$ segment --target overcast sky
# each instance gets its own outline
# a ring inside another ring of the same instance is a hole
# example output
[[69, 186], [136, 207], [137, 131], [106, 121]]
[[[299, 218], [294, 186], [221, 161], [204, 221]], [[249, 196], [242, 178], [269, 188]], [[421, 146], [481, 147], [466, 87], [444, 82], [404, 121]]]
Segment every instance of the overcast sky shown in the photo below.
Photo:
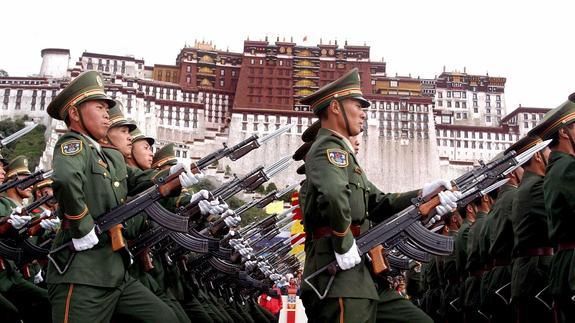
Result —
[[468, 73], [507, 77], [506, 94], [507, 106], [510, 111], [518, 106], [555, 107], [575, 91], [575, 17], [575, 1], [461, 1], [371, 1], [257, 0], [213, 1], [173, 0], [151, 1], [101, 0], [82, 5], [83, 1], [40, 0], [3, 1], [0, 12], [0, 67], [13, 76], [23, 76], [38, 73], [41, 64], [40, 51], [44, 48], [68, 48], [74, 61], [85, 51], [119, 55], [132, 54], [145, 59], [147, 66], [155, 63], [174, 64], [179, 51], [186, 43], [193, 44], [195, 39], [211, 41], [220, 49], [241, 52], [245, 38], [255, 39], [292, 37], [299, 45], [307, 35], [306, 46], [337, 39], [341, 46], [346, 39], [350, 44], [371, 45], [371, 60], [386, 60], [388, 75], [408, 75], [432, 78], [440, 73], [445, 65], [447, 70], [462, 70], [466, 67]]

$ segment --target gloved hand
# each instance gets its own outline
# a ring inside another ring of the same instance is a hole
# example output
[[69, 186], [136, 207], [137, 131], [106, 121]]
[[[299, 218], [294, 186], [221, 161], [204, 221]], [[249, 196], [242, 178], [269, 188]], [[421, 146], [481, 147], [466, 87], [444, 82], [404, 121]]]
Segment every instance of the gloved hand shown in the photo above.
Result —
[[81, 238], [76, 239], [72, 237], [72, 240], [74, 247], [76, 251], [81, 251], [93, 248], [98, 242], [99, 240], [95, 232], [95, 228], [91, 228], [93, 229], [87, 234]]
[[438, 188], [443, 186], [446, 190], [451, 190], [452, 186], [450, 182], [446, 180], [440, 179], [439, 180], [432, 181], [434, 182], [424, 184], [422, 188], [422, 196], [424, 197], [430, 194]]
[[436, 222], [441, 220], [441, 216], [438, 214], [436, 215], [432, 218], [429, 220], [428, 225], [430, 225], [430, 226], [436, 223]]
[[44, 281], [43, 277], [42, 276], [42, 270], [40, 270], [34, 277], [34, 284], [38, 284]]
[[228, 210], [224, 213], [223, 212], [222, 217], [224, 217], [224, 222], [226, 225], [229, 228], [238, 226], [241, 221], [241, 217], [238, 215], [237, 216], [233, 210]]
[[339, 266], [342, 270], [347, 270], [352, 268], [361, 262], [361, 257], [360, 257], [358, 249], [354, 240], [352, 245], [350, 249], [346, 252], [344, 254], [340, 254], [336, 252], [334, 252], [335, 254], [336, 260]]
[[245, 241], [241, 238], [237, 239], [230, 239], [229, 242], [230, 246], [234, 247], [237, 246], [243, 246], [243, 241]]
[[200, 200], [204, 200], [208, 199], [210, 195], [208, 190], [203, 189], [191, 195], [190, 204], [194, 204], [200, 201]]
[[246, 257], [251, 256], [253, 249], [248, 247], [249, 248], [242, 248], [238, 250], [238, 254], [239, 252], [241, 256], [245, 258]]
[[178, 164], [171, 167], [169, 173], [170, 175], [176, 172], [183, 167], [183, 172], [179, 176], [180, 183], [183, 188], [186, 188], [198, 183], [202, 179], [204, 178], [204, 175], [201, 171], [197, 174], [193, 174], [189, 166], [182, 163], [178, 163]]
[[207, 214], [214, 215], [220, 214], [222, 213], [228, 209], [228, 205], [224, 202], [220, 203], [219, 200], [208, 201], [206, 200], [202, 200], [198, 202], [198, 205], [203, 216], [204, 215], [209, 215]]
[[54, 219], [45, 219], [41, 220], [40, 225], [43, 229], [50, 231], [55, 231], [59, 228], [60, 224], [60, 219], [56, 218], [52, 218]]
[[11, 223], [12, 227], [15, 229], [21, 229], [25, 224], [31, 220], [31, 216], [22, 216], [18, 215], [21, 213], [22, 208], [17, 206], [9, 217], [8, 222]]
[[440, 201], [440, 205], [436, 207], [437, 215], [441, 216], [450, 212], [451, 212], [457, 208], [457, 201], [462, 197], [462, 193], [459, 191], [443, 191], [438, 194]]

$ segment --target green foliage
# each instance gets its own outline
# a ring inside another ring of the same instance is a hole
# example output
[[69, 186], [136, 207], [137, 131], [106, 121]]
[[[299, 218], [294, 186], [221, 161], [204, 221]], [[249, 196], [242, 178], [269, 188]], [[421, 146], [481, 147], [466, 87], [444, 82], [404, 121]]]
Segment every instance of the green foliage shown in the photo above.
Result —
[[261, 185], [254, 190], [254, 192], [264, 195], [266, 191], [265, 186], [266, 185], [261, 184], [263, 185]]
[[260, 220], [266, 217], [267, 215], [263, 209], [260, 209], [256, 207], [254, 207], [244, 212], [241, 216], [242, 220], [241, 222], [241, 226], [245, 226], [249, 224]]
[[225, 175], [228, 175], [226, 176], [232, 175], [232, 171], [230, 166], [228, 165], [226, 165], [225, 170]]
[[6, 70], [0, 69], [0, 77], [7, 77], [9, 76], [8, 72], [4, 71]]
[[[2, 149], [2, 153], [3, 157], [9, 160], [17, 156], [22, 155], [28, 157], [30, 170], [34, 171], [39, 162], [40, 158], [42, 155], [46, 145], [45, 137], [44, 136], [46, 129], [45, 125], [39, 125], [23, 137], [11, 143]], [[25, 127], [24, 121], [29, 120], [26, 116], [22, 118], [14, 120], [8, 119], [0, 121], [0, 134], [5, 137]]]
[[266, 194], [270, 193], [278, 189], [277, 188], [277, 187], [275, 183], [271, 182], [267, 187], [265, 191]]

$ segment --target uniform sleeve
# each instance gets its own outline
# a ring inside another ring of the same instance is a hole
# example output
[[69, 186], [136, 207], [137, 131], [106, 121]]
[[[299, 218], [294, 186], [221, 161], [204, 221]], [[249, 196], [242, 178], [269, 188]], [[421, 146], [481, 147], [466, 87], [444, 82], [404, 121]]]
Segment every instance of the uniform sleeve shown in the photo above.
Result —
[[137, 194], [154, 185], [154, 181], [153, 180], [158, 173], [158, 171], [153, 169], [146, 170], [142, 170], [136, 167], [129, 167], [128, 165], [127, 170], [128, 176], [127, 180], [128, 188], [128, 196], [132, 196]]
[[[332, 231], [332, 245], [335, 251], [340, 254], [347, 252], [352, 246], [354, 239], [352, 232], [350, 231], [351, 219], [351, 215], [350, 200], [351, 192], [349, 184], [347, 166], [339, 166], [329, 161], [328, 156], [328, 149], [338, 149], [343, 151], [344, 147], [334, 140], [329, 139], [322, 143], [315, 149], [309, 152], [306, 161], [306, 173], [308, 181], [313, 184], [317, 191], [317, 198], [315, 202], [319, 211], [320, 209], [325, 218], [329, 220], [329, 225]], [[347, 154], [347, 158], [351, 157]]]
[[54, 152], [53, 165], [54, 194], [58, 202], [61, 209], [61, 215], [66, 222], [72, 238], [81, 238], [91, 231], [94, 226], [94, 222], [87, 205], [83, 188], [87, 181], [86, 174], [87, 157], [87, 152], [85, 148], [73, 155], [63, 155], [61, 145], [57, 145]]
[[369, 219], [374, 222], [378, 223], [397, 213], [411, 205], [411, 199], [418, 196], [419, 191], [417, 190], [401, 193], [382, 193], [379, 189], [369, 181], [368, 185], [369, 192], [369, 198], [368, 202], [369, 208]]

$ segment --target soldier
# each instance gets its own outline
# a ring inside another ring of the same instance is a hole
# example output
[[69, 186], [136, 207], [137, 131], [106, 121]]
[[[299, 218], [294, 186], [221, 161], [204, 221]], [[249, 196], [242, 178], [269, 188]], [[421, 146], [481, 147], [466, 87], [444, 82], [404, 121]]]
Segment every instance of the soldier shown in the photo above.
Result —
[[[362, 168], [358, 165], [353, 147], [348, 138], [360, 134], [366, 115], [363, 109], [370, 105], [362, 96], [358, 70], [354, 69], [311, 95], [301, 100], [302, 104], [310, 105], [322, 124], [316, 138], [305, 158], [307, 187], [304, 205], [304, 227], [306, 234], [306, 258], [304, 270], [304, 277], [335, 260], [342, 271], [337, 274], [325, 299], [320, 300], [306, 283], [302, 288], [302, 299], [310, 322], [342, 321], [353, 322], [369, 322], [387, 315], [394, 315], [405, 321], [429, 321], [429, 318], [408, 301], [389, 289], [378, 292], [370, 273], [358, 251], [354, 238], [370, 227], [370, 220], [380, 221], [410, 205], [410, 199], [417, 196], [419, 191], [391, 194], [384, 194], [368, 181]], [[444, 192], [439, 194], [442, 203], [438, 208], [440, 215], [450, 211], [456, 206], [457, 194]], [[441, 187], [452, 188], [447, 181], [436, 181], [424, 186], [422, 193], [426, 195]], [[313, 284], [324, 290], [330, 277], [327, 272], [313, 280]]]
[[[553, 322], [552, 312], [536, 299], [536, 295], [546, 286], [549, 278], [549, 266], [552, 258], [553, 250], [549, 241], [543, 191], [543, 182], [550, 151], [549, 147], [537, 153], [523, 165], [525, 171], [520, 185], [517, 190], [516, 197], [513, 203], [511, 215], [514, 236], [513, 257], [513, 264], [511, 278], [511, 297], [515, 310], [518, 323], [531, 322]], [[519, 154], [542, 141], [539, 137], [528, 135], [510, 147]]]
[[[144, 321], [177, 321], [173, 311], [126, 271], [124, 255], [113, 251], [108, 234], [96, 235], [93, 222], [110, 209], [124, 203], [128, 191], [140, 184], [149, 183], [152, 173], [131, 169], [126, 166], [120, 153], [105, 153], [98, 141], [107, 135], [110, 124], [108, 109], [116, 103], [105, 94], [101, 75], [95, 71], [88, 71], [78, 76], [49, 104], [47, 111], [52, 118], [65, 121], [69, 131], [62, 136], [55, 146], [53, 165], [54, 169], [53, 184], [55, 196], [58, 201], [62, 217], [62, 229], [58, 232], [53, 245], [54, 249], [71, 241], [76, 252], [67, 269], [57, 268], [56, 264], [65, 264], [72, 256], [71, 251], [66, 249], [52, 256], [47, 275], [48, 288], [52, 307], [52, 317], [55, 322], [109, 321], [113, 314], [123, 315]], [[183, 172], [180, 176], [180, 183], [198, 181], [191, 172]]]
[[[489, 243], [484, 245], [482, 249], [482, 255], [483, 263], [491, 265], [492, 269], [484, 276], [484, 282], [482, 299], [486, 303], [484, 308], [489, 308], [492, 322], [508, 322], [512, 321], [512, 310], [508, 303], [510, 295], [502, 291], [496, 292], [501, 289], [509, 289], [505, 286], [511, 282], [511, 260], [513, 245], [513, 230], [511, 220], [512, 205], [517, 193], [517, 187], [521, 182], [524, 172], [522, 167], [519, 167], [507, 176], [508, 182], [500, 188], [497, 196], [497, 200], [492, 209], [485, 223], [484, 240], [489, 239]], [[507, 154], [518, 147], [515, 143], [503, 153]]]
[[573, 235], [573, 230], [575, 226], [575, 93], [569, 96], [567, 101], [558, 107], [546, 113], [541, 123], [532, 130], [530, 134], [537, 135], [543, 140], [553, 139], [549, 146], [551, 150], [544, 180], [543, 187], [545, 206], [547, 216], [550, 240], [557, 248], [557, 252], [553, 257], [551, 264], [549, 293], [554, 297], [557, 313], [557, 321], [562, 322], [575, 322], [575, 239]]
[[[49, 322], [50, 305], [48, 299], [48, 295], [46, 290], [37, 286], [24, 278], [13, 261], [0, 258], [0, 291], [3, 297], [0, 301], [2, 312], [0, 318], [4, 317], [8, 321], [21, 319], [25, 322]], [[32, 217], [28, 215], [20, 216], [19, 211], [23, 206], [23, 198], [31, 198], [31, 188], [22, 189], [15, 187], [10, 189], [2, 196], [0, 196], [0, 219], [10, 217], [7, 221], [16, 230], [23, 228]], [[23, 178], [31, 173], [28, 168], [28, 162], [25, 156], [18, 156], [11, 160], [6, 169], [6, 177], [8, 181], [14, 181]], [[11, 244], [15, 241], [6, 240], [5, 243]]]
[[483, 263], [481, 257], [480, 243], [481, 239], [480, 233], [484, 224], [485, 218], [490, 211], [494, 202], [495, 194], [493, 192], [477, 199], [470, 203], [471, 209], [467, 208], [466, 211], [468, 217], [472, 212], [475, 216], [475, 220], [470, 226], [467, 244], [467, 262], [465, 268], [468, 274], [465, 284], [464, 314], [466, 322], [482, 322], [488, 319], [484, 316], [480, 310], [480, 288], [482, 276], [485, 272]]
[[[443, 266], [443, 279], [445, 283], [445, 287], [443, 292], [442, 307], [446, 322], [461, 322], [463, 318], [462, 313], [456, 305], [450, 303], [459, 297], [461, 288], [460, 281], [457, 269], [457, 254], [455, 250], [450, 255], [444, 257]], [[458, 211], [454, 211], [450, 216], [444, 216], [444, 221], [447, 232], [446, 234], [453, 237], [455, 242], [459, 233], [463, 221]]]

